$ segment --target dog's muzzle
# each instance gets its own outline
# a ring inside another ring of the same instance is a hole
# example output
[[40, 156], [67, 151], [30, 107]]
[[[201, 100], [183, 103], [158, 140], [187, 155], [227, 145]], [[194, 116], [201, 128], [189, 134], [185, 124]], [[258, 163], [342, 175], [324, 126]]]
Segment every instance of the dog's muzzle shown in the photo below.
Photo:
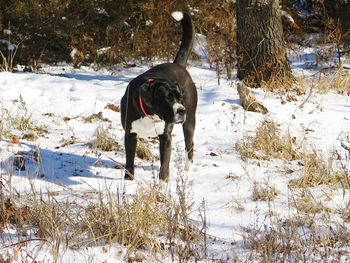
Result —
[[177, 103], [173, 105], [174, 113], [174, 120], [176, 124], [185, 122], [186, 118], [186, 110], [184, 106], [181, 104]]

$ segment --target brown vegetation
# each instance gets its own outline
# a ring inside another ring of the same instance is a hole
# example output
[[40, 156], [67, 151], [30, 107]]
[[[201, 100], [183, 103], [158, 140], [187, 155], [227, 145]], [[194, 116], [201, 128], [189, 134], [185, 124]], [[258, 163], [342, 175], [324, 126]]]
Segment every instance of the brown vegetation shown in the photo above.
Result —
[[[227, 74], [232, 71], [235, 37], [234, 8], [231, 2], [219, 0], [212, 1], [210, 5], [202, 1], [191, 0], [181, 3], [174, 1], [129, 1], [121, 3], [120, 1], [101, 1], [85, 0], [78, 2], [70, 0], [56, 1], [46, 1], [44, 5], [35, 0], [25, 1], [11, 1], [3, 0], [0, 5], [4, 7], [0, 11], [0, 28], [7, 29], [10, 33], [11, 43], [20, 44], [15, 61], [29, 66], [31, 70], [39, 67], [42, 62], [51, 62], [66, 61], [73, 62], [77, 67], [83, 63], [97, 63], [106, 65], [120, 63], [127, 65], [132, 65], [132, 61], [146, 61], [151, 63], [155, 59], [161, 58], [167, 60], [172, 60], [178, 48], [181, 28], [171, 17], [169, 13], [186, 8], [191, 12], [197, 32], [206, 36], [208, 41], [207, 46], [202, 48], [208, 52], [209, 61], [215, 66], [219, 62], [225, 63]], [[1, 33], [0, 38], [4, 38]]]
[[95, 134], [95, 138], [88, 143], [88, 146], [92, 149], [106, 151], [119, 151], [123, 148], [122, 147], [110, 133], [109, 129], [107, 128], [99, 127], [98, 129], [97, 127]]
[[294, 140], [290, 134], [281, 135], [281, 132], [278, 127], [273, 121], [265, 120], [257, 128], [254, 135], [249, 136], [245, 136], [240, 142], [236, 144], [236, 149], [240, 154], [243, 160], [252, 159], [256, 159], [269, 160], [275, 158], [285, 160], [294, 160], [298, 159], [299, 155], [295, 149]]
[[[126, 248], [126, 252], [123, 256], [126, 261], [132, 260], [139, 250], [148, 251], [149, 255], [156, 258], [160, 253], [167, 251], [167, 255], [177, 259], [182, 262], [195, 261], [201, 257], [196, 253], [196, 249], [203, 245], [203, 240], [199, 222], [194, 223], [188, 217], [196, 210], [188, 200], [187, 193], [187, 183], [178, 182], [176, 193], [171, 194], [161, 189], [156, 185], [152, 184], [138, 188], [133, 196], [128, 196], [122, 188], [113, 193], [108, 187], [102, 191], [96, 189], [94, 197], [87, 193], [75, 193], [75, 197], [64, 200], [60, 197], [61, 192], [37, 193], [34, 188], [23, 198], [15, 194], [14, 190], [7, 187], [0, 187], [0, 229], [4, 234], [12, 228], [19, 232], [26, 231], [31, 234], [22, 242], [21, 250], [25, 250], [25, 241], [43, 241], [49, 248], [55, 262], [59, 261], [62, 249], [76, 249], [95, 244], [118, 244]], [[13, 259], [13, 253], [8, 255], [4, 255], [0, 260]], [[9, 245], [16, 250], [16, 244]]]

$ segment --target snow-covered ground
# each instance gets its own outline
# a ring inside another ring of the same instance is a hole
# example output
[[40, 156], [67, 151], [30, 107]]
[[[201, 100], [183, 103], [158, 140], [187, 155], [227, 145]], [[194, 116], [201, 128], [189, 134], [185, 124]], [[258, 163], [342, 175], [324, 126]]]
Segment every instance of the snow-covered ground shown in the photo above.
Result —
[[[221, 242], [209, 245], [209, 258], [227, 260], [243, 245], [242, 227], [263, 223], [266, 219], [265, 215], [272, 207], [281, 218], [291, 212], [286, 207], [288, 196], [288, 181], [298, 175], [293, 172], [289, 177], [282, 173], [285, 167], [292, 164], [282, 161], [253, 161], [244, 162], [235, 148], [235, 144], [254, 131], [263, 120], [268, 119], [277, 123], [283, 134], [290, 133], [298, 142], [327, 153], [334, 149], [342, 150], [340, 144], [350, 137], [350, 97], [334, 93], [320, 94], [314, 91], [308, 99], [308, 94], [296, 96], [296, 100], [283, 101], [279, 95], [257, 89], [253, 91], [259, 101], [263, 103], [270, 112], [266, 115], [244, 111], [240, 105], [235, 81], [222, 80], [218, 86], [216, 72], [205, 65], [190, 65], [189, 71], [197, 87], [199, 99], [195, 137], [195, 155], [193, 171], [187, 175], [190, 197], [198, 206], [205, 201], [208, 230], [208, 235]], [[22, 193], [30, 190], [32, 181], [38, 191], [65, 191], [67, 186], [73, 191], [79, 192], [103, 188], [106, 184], [115, 189], [124, 185], [127, 192], [132, 194], [136, 187], [153, 180], [159, 168], [159, 161], [152, 162], [136, 159], [136, 180], [123, 182], [123, 171], [115, 169], [116, 163], [124, 163], [124, 154], [120, 151], [94, 153], [85, 144], [93, 139], [97, 127], [112, 127], [111, 132], [119, 143], [123, 144], [123, 131], [120, 121], [120, 114], [105, 107], [108, 103], [118, 105], [128, 83], [132, 78], [145, 71], [148, 67], [122, 68], [112, 71], [103, 70], [97, 71], [87, 68], [75, 69], [63, 64], [64, 66], [44, 67], [44, 74], [21, 73], [0, 73], [0, 116], [27, 114], [36, 125], [47, 128], [48, 133], [34, 141], [20, 140], [19, 144], [12, 142], [8, 139], [0, 138], [0, 173], [3, 178], [8, 177], [8, 168], [13, 168], [12, 186]], [[61, 262], [117, 262], [119, 248], [110, 247], [107, 253], [97, 246], [82, 249], [78, 251], [68, 250], [61, 254]], [[179, 165], [185, 166], [184, 144], [181, 126], [177, 125], [174, 130], [171, 172], [169, 187], [175, 189]], [[251, 201], [252, 191], [254, 183], [267, 183], [277, 189], [278, 197], [272, 203]], [[17, 153], [25, 154], [40, 149], [42, 164], [39, 168], [27, 161], [24, 172], [8, 165]], [[84, 118], [99, 112], [110, 121], [100, 121], [85, 123]], [[43, 248], [36, 259], [42, 262], [48, 262], [52, 260], [50, 253]], [[299, 75], [309, 75], [313, 73], [294, 62], [294, 72]], [[64, 141], [73, 137], [77, 143], [64, 146]], [[151, 145], [153, 153], [158, 156], [158, 143]], [[244, 207], [240, 212], [233, 207], [238, 203]], [[340, 205], [347, 202], [347, 198], [337, 198]], [[30, 178], [32, 174], [38, 174], [34, 181]], [[0, 252], [7, 244], [0, 244]], [[12, 131], [16, 136], [20, 131]], [[340, 188], [338, 195], [343, 194]]]

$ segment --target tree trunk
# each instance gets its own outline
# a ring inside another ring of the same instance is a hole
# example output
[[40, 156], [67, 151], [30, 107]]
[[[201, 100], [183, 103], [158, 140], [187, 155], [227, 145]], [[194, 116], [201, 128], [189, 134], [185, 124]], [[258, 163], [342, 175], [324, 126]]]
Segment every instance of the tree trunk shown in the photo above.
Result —
[[237, 0], [236, 9], [237, 16], [238, 68], [237, 77], [250, 86], [260, 86], [261, 82], [267, 82], [290, 83], [291, 75], [291, 70], [286, 55], [285, 43], [283, 37], [283, 32], [282, 23], [278, 0]]

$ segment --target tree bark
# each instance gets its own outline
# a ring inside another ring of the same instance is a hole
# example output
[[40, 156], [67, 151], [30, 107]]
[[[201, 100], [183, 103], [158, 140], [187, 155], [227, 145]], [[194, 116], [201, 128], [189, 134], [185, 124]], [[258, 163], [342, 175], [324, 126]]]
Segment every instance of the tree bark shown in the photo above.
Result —
[[237, 77], [245, 82], [248, 86], [260, 86], [261, 82], [274, 82], [285, 83], [291, 79], [291, 70], [286, 55], [285, 43], [283, 37], [283, 32], [282, 23], [278, 0], [237, 0], [236, 9], [237, 16], [238, 68]]

